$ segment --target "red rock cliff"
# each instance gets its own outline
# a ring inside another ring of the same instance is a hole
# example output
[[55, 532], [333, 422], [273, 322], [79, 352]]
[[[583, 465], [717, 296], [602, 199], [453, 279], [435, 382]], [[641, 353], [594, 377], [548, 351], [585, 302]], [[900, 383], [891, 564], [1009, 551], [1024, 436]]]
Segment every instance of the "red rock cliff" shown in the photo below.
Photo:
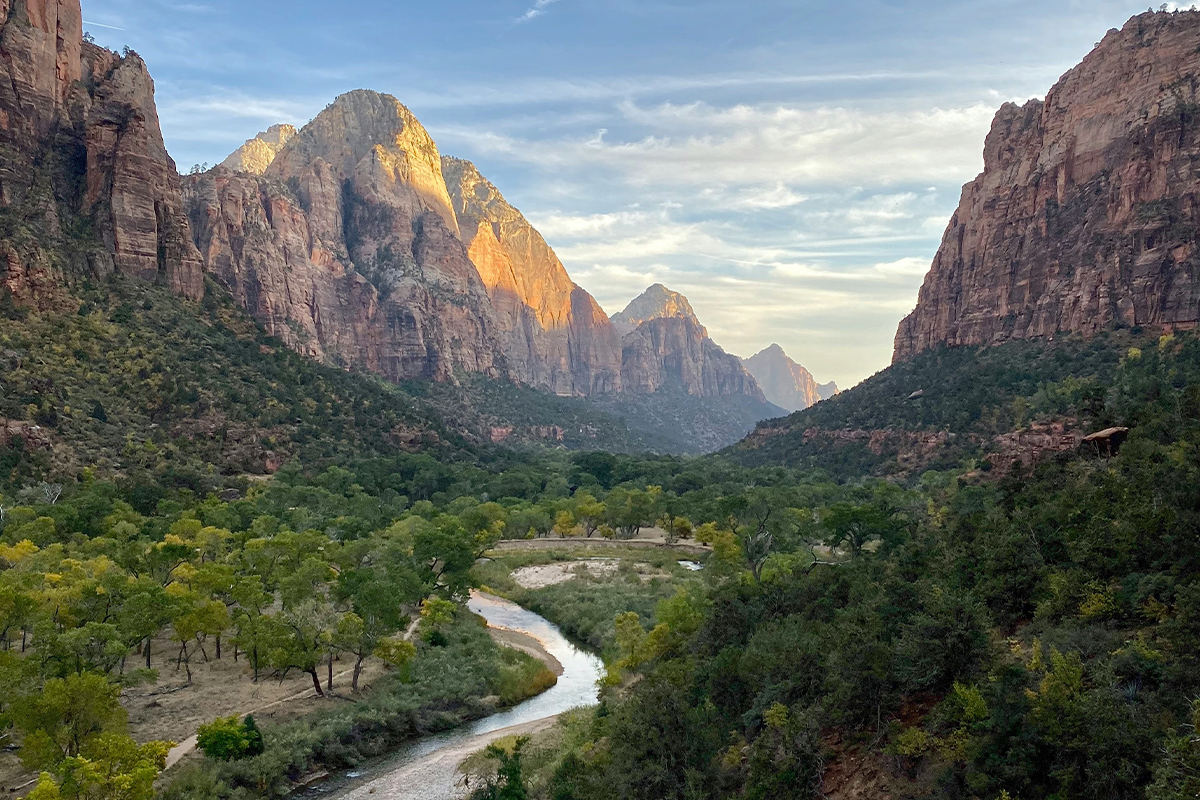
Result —
[[231, 290], [240, 303], [294, 348], [328, 361], [370, 369], [394, 380], [425, 378], [444, 380], [468, 371], [495, 374], [505, 371], [503, 349], [488, 293], [458, 236], [458, 224], [442, 175], [440, 153], [422, 125], [394, 97], [358, 90], [342, 96], [284, 144], [261, 176], [218, 169], [187, 179], [186, 192], [190, 219], [208, 270]]
[[[197, 299], [203, 292], [202, 268], [183, 214], [178, 174], [164, 146], [155, 107], [153, 84], [143, 62], [134, 52], [121, 56], [83, 42], [79, 0], [0, 0], [0, 173], [0, 206], [8, 208], [19, 229], [11, 238], [0, 240], [0, 282], [25, 301], [41, 302], [58, 287], [83, 275], [104, 275], [114, 270], [167, 284], [180, 293]], [[64, 220], [89, 217], [99, 234], [99, 243], [65, 231]]]
[[469, 161], [444, 157], [443, 171], [468, 252], [487, 288], [500, 326], [506, 337], [505, 350], [511, 372], [521, 382], [563, 395], [586, 395], [616, 391], [621, 387], [621, 346], [616, 330], [593, 297], [572, 281], [557, 256], [537, 231]]
[[1093, 333], [1110, 326], [1193, 327], [1200, 318], [1200, 256], [1197, 252], [1199, 175], [1194, 166], [1200, 157], [1200, 12], [1144, 13], [1108, 35], [1080, 65], [1065, 75], [1042, 101], [1002, 107], [985, 142], [985, 171], [966, 187], [921, 291], [916, 309], [900, 324], [895, 341], [895, 360], [903, 360], [933, 345], [995, 344], [1016, 338], [1048, 337], [1060, 332]]

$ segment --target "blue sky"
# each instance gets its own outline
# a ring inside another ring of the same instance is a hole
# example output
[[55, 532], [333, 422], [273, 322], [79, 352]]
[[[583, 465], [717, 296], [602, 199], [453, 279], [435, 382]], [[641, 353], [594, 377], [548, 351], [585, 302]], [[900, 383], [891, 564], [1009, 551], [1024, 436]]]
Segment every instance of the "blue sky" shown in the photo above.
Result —
[[166, 143], [181, 169], [219, 161], [246, 139], [277, 121], [303, 125], [341, 92], [364, 87], [394, 94], [420, 117], [444, 153], [471, 159], [546, 236], [575, 278], [613, 314], [647, 285], [659, 281], [687, 295], [715, 340], [744, 357], [776, 341], [820, 379], [850, 386], [889, 363], [896, 323], [914, 306], [918, 289], [964, 183], [980, 171], [983, 138], [998, 105], [1042, 95], [1107, 32], [1147, 6], [1122, 0], [740, 0], [445, 0], [422, 2], [275, 0], [83, 0], [85, 26], [102, 45], [136, 49], [151, 66]]

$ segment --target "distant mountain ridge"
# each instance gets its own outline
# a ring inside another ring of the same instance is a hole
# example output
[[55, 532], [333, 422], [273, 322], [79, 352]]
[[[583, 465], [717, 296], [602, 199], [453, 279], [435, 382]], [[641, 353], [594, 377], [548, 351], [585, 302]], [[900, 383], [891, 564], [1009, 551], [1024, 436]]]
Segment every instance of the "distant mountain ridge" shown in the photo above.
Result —
[[821, 400], [828, 399], [839, 392], [836, 383], [818, 384], [809, 370], [793, 361], [778, 344], [773, 344], [751, 357], [743, 360], [745, 367], [756, 380], [769, 401], [792, 413], [811, 407]]
[[0, 145], [7, 156], [0, 174], [0, 203], [7, 225], [0, 233], [0, 301], [56, 313], [74, 313], [86, 287], [103, 287], [114, 273], [164, 286], [187, 300], [222, 304], [225, 293], [286, 347], [329, 365], [375, 373], [396, 383], [422, 379], [476, 387], [475, 378], [504, 380], [567, 397], [614, 397], [610, 411], [639, 424], [667, 424], [688, 453], [718, 446], [742, 435], [759, 419], [779, 415], [740, 363], [712, 342], [682, 295], [656, 305], [667, 316], [645, 321], [625, 343], [596, 300], [572, 280], [546, 241], [471, 163], [443, 156], [421, 122], [394, 97], [362, 89], [342, 95], [302, 128], [278, 124], [250, 139], [217, 168], [181, 177], [163, 144], [149, 71], [135, 52], [118, 55], [84, 41], [82, 17], [76, 0], [0, 2]]
[[612, 316], [611, 320], [623, 336], [630, 333], [643, 323], [651, 319], [679, 317], [690, 320], [703, 331], [703, 336], [707, 337], [707, 332], [700, 323], [688, 299], [680, 293], [672, 291], [660, 283], [656, 283], [647, 288], [644, 292], [634, 299], [620, 312]]

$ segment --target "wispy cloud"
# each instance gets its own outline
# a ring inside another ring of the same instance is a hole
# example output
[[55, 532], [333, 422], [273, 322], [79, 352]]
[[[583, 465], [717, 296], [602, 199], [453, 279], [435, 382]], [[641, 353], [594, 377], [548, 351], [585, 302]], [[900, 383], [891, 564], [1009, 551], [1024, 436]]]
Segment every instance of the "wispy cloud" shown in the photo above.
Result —
[[759, 187], [730, 203], [751, 209], [793, 206], [803, 202], [803, 192], [788, 192], [788, 186], [832, 184], [884, 185], [905, 181], [958, 182], [977, 173], [982, 164], [981, 145], [995, 110], [982, 104], [961, 108], [892, 112], [839, 108], [798, 108], [779, 106], [717, 108], [706, 104], [641, 106], [626, 102], [619, 107], [622, 119], [644, 133], [636, 138], [619, 139], [613, 135], [538, 140], [470, 128], [442, 127], [438, 138], [499, 160], [521, 163], [550, 171], [597, 168], [615, 172], [631, 183], [646, 186]]
[[544, 14], [547, 8], [560, 0], [536, 0], [533, 6], [528, 9], [517, 21], [522, 22], [528, 21]]

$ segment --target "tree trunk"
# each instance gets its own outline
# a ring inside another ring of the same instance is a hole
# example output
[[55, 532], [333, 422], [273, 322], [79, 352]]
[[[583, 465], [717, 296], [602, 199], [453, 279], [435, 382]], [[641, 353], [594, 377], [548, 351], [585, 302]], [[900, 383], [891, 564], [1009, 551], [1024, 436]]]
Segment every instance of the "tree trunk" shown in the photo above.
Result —
[[325, 697], [324, 693], [322, 689], [318, 673], [316, 668], [314, 666], [307, 671], [311, 677], [318, 697]]
[[21, 652], [24, 653], [26, 652], [26, 646], [27, 642], [26, 638], [27, 634], [26, 628], [22, 627], [22, 641]]
[[202, 652], [204, 659], [205, 663], [209, 663], [209, 658], [203, 644], [203, 640], [199, 634], [196, 637], [197, 643]]
[[333, 685], [333, 668], [334, 656], [332, 650], [328, 656], [327, 679], [327, 690], [332, 693], [334, 688]]
[[182, 643], [183, 655], [183, 661], [186, 671], [188, 685], [191, 685], [192, 681], [192, 674], [190, 668], [190, 653], [187, 652], [186, 641]]
[[360, 654], [357, 658], [352, 676], [352, 691], [356, 693], [359, 691], [359, 679], [361, 672], [363, 663], [365, 659], [365, 654]]
[[216, 659], [220, 660], [222, 656], [221, 651], [221, 636], [219, 633], [216, 637]]

